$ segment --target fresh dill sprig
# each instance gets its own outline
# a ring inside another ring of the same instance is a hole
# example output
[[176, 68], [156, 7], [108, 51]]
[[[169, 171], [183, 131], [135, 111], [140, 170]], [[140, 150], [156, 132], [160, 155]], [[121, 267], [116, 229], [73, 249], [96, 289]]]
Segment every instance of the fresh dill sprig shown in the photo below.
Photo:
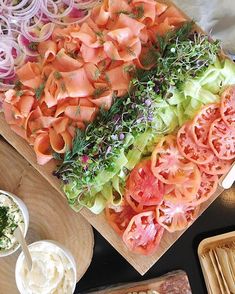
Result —
[[3, 232], [6, 228], [8, 225], [8, 208], [4, 206], [0, 207], [0, 238], [2, 237], [3, 233]]
[[28, 46], [28, 48], [32, 50], [33, 51], [37, 51], [38, 49], [38, 47], [39, 43], [35, 42], [30, 42]]
[[38, 101], [41, 97], [44, 91], [45, 85], [45, 83], [42, 83], [39, 87], [35, 89], [35, 96]]

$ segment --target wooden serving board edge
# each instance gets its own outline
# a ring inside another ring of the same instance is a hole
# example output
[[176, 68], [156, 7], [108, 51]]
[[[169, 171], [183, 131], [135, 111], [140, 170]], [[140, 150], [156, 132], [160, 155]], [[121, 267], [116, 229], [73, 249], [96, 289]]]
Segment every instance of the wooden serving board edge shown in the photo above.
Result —
[[[84, 207], [80, 212], [97, 231], [120, 253], [141, 275], [144, 275], [160, 258], [179, 238], [187, 229], [182, 231], [173, 233], [165, 232], [158, 250], [152, 256], [143, 256], [132, 253], [128, 251], [121, 239], [112, 229], [109, 225], [103, 212], [97, 216]], [[60, 181], [52, 175], [52, 171], [56, 168], [56, 164], [54, 160], [43, 166], [37, 164], [35, 155], [32, 147], [24, 140], [12, 131], [5, 121], [3, 113], [0, 113], [0, 133], [23, 157], [45, 178], [64, 198], [65, 196], [62, 190]], [[198, 218], [210, 205], [224, 190], [224, 189], [219, 186], [217, 190], [214, 194], [208, 201], [201, 206]], [[187, 15], [170, 0], [160, 0], [160, 2], [175, 6], [188, 20], [192, 20]], [[196, 26], [197, 30], [204, 33], [200, 27]]]

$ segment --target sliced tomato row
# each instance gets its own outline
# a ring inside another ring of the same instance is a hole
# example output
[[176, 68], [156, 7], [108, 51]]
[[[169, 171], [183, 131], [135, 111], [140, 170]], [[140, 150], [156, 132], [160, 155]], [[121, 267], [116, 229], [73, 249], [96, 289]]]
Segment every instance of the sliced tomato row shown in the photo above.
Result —
[[235, 84], [234, 86], [230, 86], [222, 93], [221, 104], [210, 104], [204, 107], [195, 117], [193, 121], [182, 126], [177, 135], [177, 142], [181, 154], [191, 161], [203, 165], [211, 163], [211, 167], [206, 169], [211, 171], [211, 173], [215, 170], [217, 174], [226, 172], [232, 162], [230, 160], [235, 159]]
[[128, 249], [136, 253], [147, 255], [156, 251], [165, 229], [170, 232], [186, 229], [195, 219], [198, 215], [201, 203], [205, 202], [213, 195], [217, 188], [220, 175], [226, 173], [229, 169], [235, 156], [235, 86], [230, 86], [222, 95], [222, 104], [211, 104], [206, 106], [195, 116], [194, 120], [183, 125], [176, 135], [164, 136], [156, 146], [150, 158], [142, 160], [131, 172], [126, 182], [126, 190], [121, 207], [110, 206], [106, 208], [106, 215], [109, 222], [114, 229], [122, 238]]

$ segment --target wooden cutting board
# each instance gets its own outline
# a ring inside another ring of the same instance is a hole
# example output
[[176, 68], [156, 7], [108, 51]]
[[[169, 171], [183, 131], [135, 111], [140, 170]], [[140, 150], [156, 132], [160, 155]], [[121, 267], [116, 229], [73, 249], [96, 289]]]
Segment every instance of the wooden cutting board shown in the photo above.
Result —
[[[77, 281], [81, 278], [86, 271], [91, 261], [93, 253], [94, 239], [92, 228], [88, 222], [80, 215], [71, 210], [66, 204], [66, 200], [62, 198], [58, 192], [18, 153], [7, 143], [0, 139], [0, 189], [11, 192], [20, 197], [25, 203], [29, 211], [29, 229], [27, 235], [27, 240], [28, 244], [40, 240], [54, 240], [59, 242], [71, 251], [77, 263]], [[12, 294], [19, 293], [16, 288], [14, 272], [16, 260], [21, 250], [18, 250], [16, 253], [8, 257], [0, 258], [0, 294]]]
[[187, 275], [184, 271], [178, 270], [180, 271], [174, 271], [160, 277], [155, 278], [147, 281], [135, 282], [107, 288], [99, 290], [88, 292], [90, 294], [118, 294], [139, 293], [147, 292], [147, 290], [154, 290], [161, 294], [190, 294], [192, 293], [191, 289]]
[[[87, 209], [83, 208], [80, 212], [89, 222], [127, 261], [143, 276], [156, 262], [176, 241], [186, 230], [173, 233], [165, 232], [157, 252], [150, 256], [143, 256], [132, 253], [128, 251], [121, 239], [111, 228], [106, 220], [104, 213], [97, 215], [93, 214]], [[37, 165], [35, 154], [32, 148], [29, 144], [12, 131], [5, 121], [3, 114], [0, 114], [0, 134], [32, 165], [64, 198], [65, 196], [61, 189], [61, 184], [59, 180], [51, 174], [55, 168], [56, 164], [53, 160], [44, 166]], [[210, 205], [224, 190], [219, 186], [217, 190], [214, 194], [208, 201], [201, 206], [199, 217]], [[162, 0], [161, 2], [173, 5], [171, 1], [167, 0]], [[199, 27], [197, 31], [202, 31]]]

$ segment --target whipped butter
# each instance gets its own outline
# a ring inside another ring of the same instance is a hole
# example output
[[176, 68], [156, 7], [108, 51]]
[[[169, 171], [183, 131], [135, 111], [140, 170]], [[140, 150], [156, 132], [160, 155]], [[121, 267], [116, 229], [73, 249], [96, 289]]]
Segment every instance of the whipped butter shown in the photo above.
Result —
[[28, 294], [72, 294], [76, 283], [76, 273], [74, 269], [74, 266], [71, 261], [60, 247], [54, 244], [47, 241], [40, 241], [30, 245], [29, 248], [33, 263], [31, 271], [29, 271], [25, 260], [23, 255], [20, 256], [17, 262], [16, 269], [16, 274], [17, 286], [21, 293]]

